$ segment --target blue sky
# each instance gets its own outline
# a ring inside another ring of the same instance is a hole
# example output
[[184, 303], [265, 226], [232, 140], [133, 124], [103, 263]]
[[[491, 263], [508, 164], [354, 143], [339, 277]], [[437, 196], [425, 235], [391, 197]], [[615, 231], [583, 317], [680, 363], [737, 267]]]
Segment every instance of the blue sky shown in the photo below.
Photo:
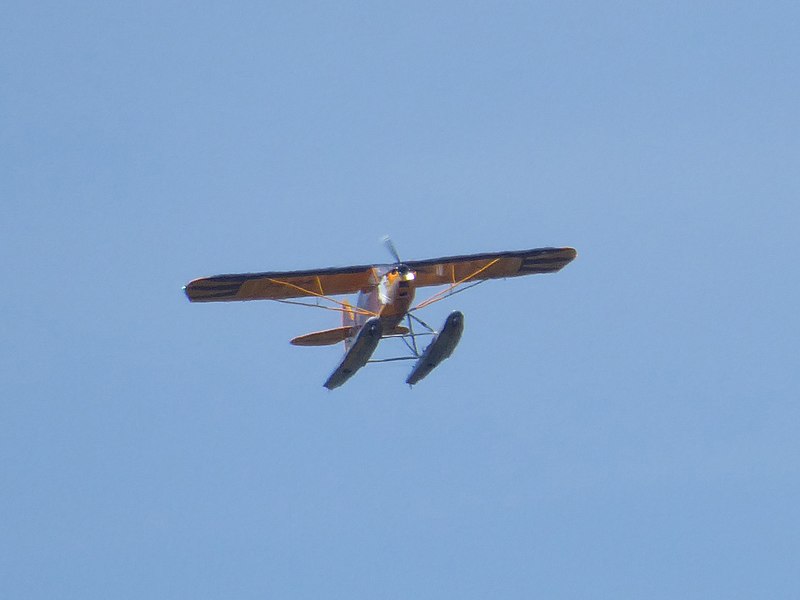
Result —
[[[4, 266], [0, 416], [0, 595], [9, 598], [797, 598], [800, 513], [797, 250], [800, 132], [800, 8], [790, 2], [648, 2], [233, 3], [141, 2], [133, 6], [105, 3], [10, 2], [0, 25], [0, 250]], [[456, 307], [465, 313], [465, 332], [455, 356], [411, 391], [404, 384], [408, 364], [369, 367], [333, 393], [321, 386], [339, 358], [340, 348], [294, 348], [286, 342], [295, 335], [337, 325], [336, 314], [267, 303], [189, 305], [180, 289], [191, 278], [218, 273], [311, 268], [387, 261], [378, 239], [387, 232], [408, 259], [570, 244], [579, 258], [559, 274], [495, 282], [431, 307], [425, 317], [437, 325]]]

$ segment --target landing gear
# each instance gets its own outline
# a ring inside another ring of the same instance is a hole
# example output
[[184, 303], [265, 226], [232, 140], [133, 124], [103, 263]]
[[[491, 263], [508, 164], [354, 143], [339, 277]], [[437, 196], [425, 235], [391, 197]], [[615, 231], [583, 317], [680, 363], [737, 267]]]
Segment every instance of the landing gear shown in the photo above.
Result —
[[452, 354], [462, 335], [464, 323], [463, 314], [459, 311], [454, 311], [447, 318], [441, 331], [435, 335], [433, 340], [418, 359], [405, 382], [413, 386], [425, 377], [437, 366]]
[[331, 390], [343, 384], [368, 362], [377, 347], [382, 335], [382, 326], [379, 317], [373, 317], [367, 320], [356, 336], [355, 340], [346, 353], [340, 364], [324, 384], [327, 389]]
[[[405, 382], [411, 386], [415, 385], [430, 373], [438, 365], [452, 354], [460, 340], [463, 331], [464, 317], [460, 311], [454, 311], [447, 318], [441, 330], [437, 332], [426, 323], [412, 314], [407, 314], [407, 333], [384, 336], [388, 338], [401, 338], [408, 351], [408, 354], [391, 358], [373, 359], [368, 362], [389, 362], [405, 360], [412, 360], [416, 361]], [[432, 336], [432, 342], [421, 352], [417, 343], [417, 338], [425, 336]], [[426, 331], [414, 332], [414, 323], [423, 327]]]

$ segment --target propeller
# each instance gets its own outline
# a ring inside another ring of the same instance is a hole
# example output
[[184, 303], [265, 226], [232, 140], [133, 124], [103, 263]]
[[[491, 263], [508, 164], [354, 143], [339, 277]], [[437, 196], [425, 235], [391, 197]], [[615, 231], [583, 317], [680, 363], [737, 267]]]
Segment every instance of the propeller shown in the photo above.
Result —
[[395, 260], [395, 263], [399, 265], [403, 262], [400, 258], [396, 248], [389, 235], [385, 235], [382, 239], [382, 241], [385, 247]]
[[389, 235], [385, 235], [382, 239], [383, 244], [389, 253], [391, 254], [395, 261], [391, 270], [405, 276], [410, 270], [408, 266], [403, 263], [396, 248]]
[[[387, 250], [395, 260], [394, 267], [404, 273], [409, 270], [409, 267], [403, 263], [395, 246], [389, 235], [384, 235], [381, 239], [384, 245]], [[415, 272], [425, 273], [431, 271], [427, 268], [416, 267]]]

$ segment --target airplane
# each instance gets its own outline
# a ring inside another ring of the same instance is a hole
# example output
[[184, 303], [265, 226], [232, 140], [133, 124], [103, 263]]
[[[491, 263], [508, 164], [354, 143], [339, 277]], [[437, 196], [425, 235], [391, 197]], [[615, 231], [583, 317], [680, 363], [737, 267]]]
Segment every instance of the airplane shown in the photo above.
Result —
[[[323, 385], [330, 390], [339, 387], [368, 363], [407, 360], [416, 361], [405, 382], [413, 387], [453, 352], [463, 333], [464, 317], [460, 311], [453, 311], [447, 318], [441, 330], [437, 331], [415, 315], [416, 311], [488, 280], [558, 272], [577, 256], [576, 250], [569, 247], [551, 247], [523, 250], [462, 255], [412, 261], [402, 261], [388, 236], [383, 241], [395, 260], [393, 264], [377, 264], [294, 271], [230, 274], [194, 279], [183, 288], [190, 302], [213, 302], [267, 300], [333, 310], [342, 313], [342, 326], [295, 337], [290, 343], [299, 346], [320, 346], [344, 343], [344, 357]], [[406, 354], [377, 360], [372, 358], [380, 340], [397, 337], [405, 344]], [[447, 286], [442, 290], [412, 307], [416, 289], [430, 286]], [[355, 306], [332, 297], [358, 293]], [[432, 341], [420, 352], [417, 337], [430, 336]], [[314, 304], [296, 299], [313, 298]]]

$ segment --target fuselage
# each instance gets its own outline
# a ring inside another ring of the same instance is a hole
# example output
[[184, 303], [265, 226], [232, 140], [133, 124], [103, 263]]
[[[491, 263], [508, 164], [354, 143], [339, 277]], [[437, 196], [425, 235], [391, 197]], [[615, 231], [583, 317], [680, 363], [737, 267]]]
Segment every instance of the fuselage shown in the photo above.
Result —
[[399, 324], [408, 312], [415, 294], [415, 273], [404, 265], [400, 264], [383, 273], [376, 270], [377, 285], [367, 290], [362, 290], [358, 295], [357, 306], [367, 312], [356, 311], [356, 325], [360, 328], [372, 314], [379, 316], [384, 332], [390, 332]]

